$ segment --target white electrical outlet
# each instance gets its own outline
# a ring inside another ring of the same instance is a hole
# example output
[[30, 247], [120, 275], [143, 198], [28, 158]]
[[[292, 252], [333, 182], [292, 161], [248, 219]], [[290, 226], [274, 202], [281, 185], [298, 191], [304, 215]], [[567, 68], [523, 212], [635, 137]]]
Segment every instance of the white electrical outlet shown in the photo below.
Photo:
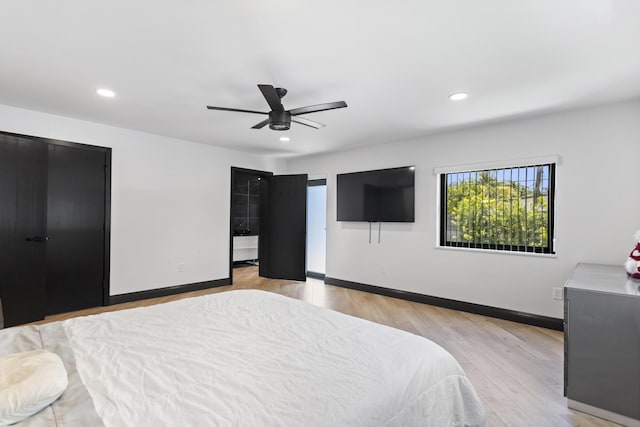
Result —
[[563, 298], [563, 288], [555, 287], [552, 291], [552, 295], [553, 299], [558, 300], [562, 300]]
[[184, 272], [185, 264], [183, 263], [178, 263], [178, 272]]

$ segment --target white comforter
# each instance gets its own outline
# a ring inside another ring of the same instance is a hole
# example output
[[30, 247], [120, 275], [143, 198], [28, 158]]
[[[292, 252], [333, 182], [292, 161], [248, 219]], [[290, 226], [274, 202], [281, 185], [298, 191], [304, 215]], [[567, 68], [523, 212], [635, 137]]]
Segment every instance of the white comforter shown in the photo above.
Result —
[[106, 426], [367, 426], [443, 426], [484, 425], [484, 411], [481, 403], [459, 364], [440, 346], [422, 337], [267, 292], [243, 290], [181, 300], [160, 305], [67, 320], [62, 322], [75, 356], [78, 370]]

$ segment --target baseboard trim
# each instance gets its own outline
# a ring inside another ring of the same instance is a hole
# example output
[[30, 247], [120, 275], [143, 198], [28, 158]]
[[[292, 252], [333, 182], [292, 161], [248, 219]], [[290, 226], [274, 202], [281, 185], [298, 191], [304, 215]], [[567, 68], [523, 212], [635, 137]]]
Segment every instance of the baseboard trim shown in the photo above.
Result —
[[500, 308], [427, 295], [371, 285], [343, 280], [327, 276], [323, 281], [327, 284], [387, 296], [400, 299], [432, 305], [497, 318], [560, 331], [563, 331], [564, 327], [563, 319], [555, 318]]
[[233, 284], [230, 278], [224, 278], [215, 280], [193, 283], [149, 290], [123, 294], [115, 295], [109, 297], [109, 305], [124, 303], [146, 299], [167, 296], [182, 293], [201, 290]]
[[323, 280], [325, 279], [325, 274], [311, 271], [307, 271], [305, 276], [316, 279]]
[[567, 406], [571, 409], [595, 416], [601, 418], [629, 427], [640, 427], [640, 420], [632, 418], [609, 411], [590, 405], [579, 402], [571, 399], [567, 399]]

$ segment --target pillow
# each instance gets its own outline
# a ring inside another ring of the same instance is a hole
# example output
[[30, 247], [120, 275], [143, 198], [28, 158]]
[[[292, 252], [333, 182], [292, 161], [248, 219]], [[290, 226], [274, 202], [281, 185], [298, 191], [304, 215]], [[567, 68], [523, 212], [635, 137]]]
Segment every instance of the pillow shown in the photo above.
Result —
[[43, 409], [57, 399], [64, 391], [68, 384], [68, 377], [62, 361], [58, 355], [44, 350], [26, 352], [10, 354], [0, 357], [0, 425], [12, 424], [22, 420]]

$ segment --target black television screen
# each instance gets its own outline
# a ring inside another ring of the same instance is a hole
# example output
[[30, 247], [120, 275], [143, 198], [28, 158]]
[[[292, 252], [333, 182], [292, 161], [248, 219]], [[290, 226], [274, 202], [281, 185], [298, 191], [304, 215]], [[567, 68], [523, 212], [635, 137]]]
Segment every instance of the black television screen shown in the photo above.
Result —
[[342, 174], [337, 174], [337, 221], [392, 222], [414, 222], [415, 176], [413, 166]]

